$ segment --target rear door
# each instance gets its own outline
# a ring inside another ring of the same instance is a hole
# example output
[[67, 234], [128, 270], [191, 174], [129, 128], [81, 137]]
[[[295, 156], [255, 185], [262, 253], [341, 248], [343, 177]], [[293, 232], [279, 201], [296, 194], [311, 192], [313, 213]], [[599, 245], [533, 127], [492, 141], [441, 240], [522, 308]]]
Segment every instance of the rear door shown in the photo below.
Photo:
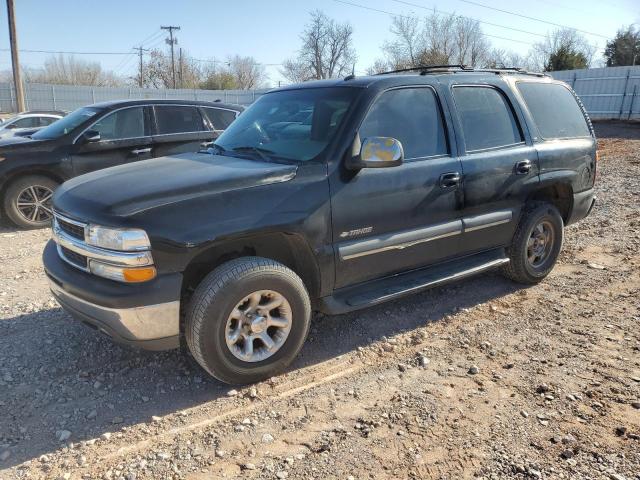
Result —
[[153, 137], [154, 151], [154, 157], [164, 156], [190, 152], [196, 152], [204, 147], [206, 143], [213, 140], [214, 134], [208, 127], [202, 114], [197, 106], [165, 104], [167, 105], [155, 105], [153, 108], [155, 120], [155, 128]]
[[71, 149], [71, 158], [74, 175], [78, 175], [122, 164], [151, 158], [152, 154], [151, 136], [149, 135], [148, 112], [145, 106], [131, 106], [112, 111], [99, 119], [86, 129], [83, 133], [92, 131], [100, 135], [100, 141], [86, 142], [83, 134], [78, 135]]
[[455, 112], [457, 133], [460, 140], [464, 196], [462, 249], [467, 253], [508, 245], [511, 241], [520, 216], [521, 210], [527, 197], [539, 183], [537, 155], [532, 143], [520, 110], [511, 90], [498, 82], [496, 85], [481, 84], [463, 85], [453, 85], [450, 91]]

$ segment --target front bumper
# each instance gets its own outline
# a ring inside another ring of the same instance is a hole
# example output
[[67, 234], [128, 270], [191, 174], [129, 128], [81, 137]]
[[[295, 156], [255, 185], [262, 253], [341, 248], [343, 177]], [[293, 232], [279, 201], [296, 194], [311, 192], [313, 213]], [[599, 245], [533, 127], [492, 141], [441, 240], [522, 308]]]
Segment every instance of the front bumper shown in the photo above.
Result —
[[95, 276], [73, 267], [62, 260], [58, 254], [55, 242], [49, 241], [43, 254], [43, 261], [52, 293], [60, 305], [75, 318], [109, 336], [118, 342], [150, 350], [166, 350], [179, 347], [180, 290], [183, 277], [179, 274], [162, 275], [147, 283], [131, 285], [123, 284]]

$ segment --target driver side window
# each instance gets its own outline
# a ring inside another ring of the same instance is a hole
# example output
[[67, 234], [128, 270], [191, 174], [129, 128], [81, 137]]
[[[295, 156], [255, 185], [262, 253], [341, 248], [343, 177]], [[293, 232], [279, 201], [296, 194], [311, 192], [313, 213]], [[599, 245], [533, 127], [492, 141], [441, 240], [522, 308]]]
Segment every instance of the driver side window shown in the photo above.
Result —
[[106, 116], [92, 125], [89, 129], [97, 131], [100, 134], [101, 140], [115, 140], [133, 138], [144, 137], [144, 116], [143, 107], [132, 107], [116, 111]]
[[402, 143], [405, 159], [421, 158], [449, 154], [444, 125], [438, 101], [434, 91], [426, 86], [418, 88], [403, 88], [386, 91], [379, 96], [369, 111], [359, 130], [361, 141], [368, 137], [378, 136], [395, 138]]

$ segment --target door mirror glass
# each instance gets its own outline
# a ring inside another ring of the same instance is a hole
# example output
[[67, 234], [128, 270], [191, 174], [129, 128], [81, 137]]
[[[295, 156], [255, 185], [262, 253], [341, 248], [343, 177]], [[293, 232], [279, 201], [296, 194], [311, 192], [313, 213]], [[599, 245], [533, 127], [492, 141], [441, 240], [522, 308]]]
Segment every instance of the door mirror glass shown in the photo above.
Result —
[[95, 130], [88, 130], [83, 133], [82, 137], [83, 143], [93, 143], [98, 142], [101, 140], [101, 136], [99, 131]]
[[352, 169], [369, 168], [384, 168], [397, 166], [403, 164], [404, 154], [402, 145], [399, 140], [391, 137], [368, 137], [362, 141], [359, 154], [351, 158], [348, 162], [347, 166]]

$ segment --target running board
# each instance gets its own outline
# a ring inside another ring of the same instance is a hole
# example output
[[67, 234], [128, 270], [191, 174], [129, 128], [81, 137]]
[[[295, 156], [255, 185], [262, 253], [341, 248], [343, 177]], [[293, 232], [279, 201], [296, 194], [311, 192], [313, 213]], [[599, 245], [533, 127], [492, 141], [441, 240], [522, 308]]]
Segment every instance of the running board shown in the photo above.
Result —
[[339, 314], [371, 306], [424, 290], [455, 281], [489, 270], [494, 269], [508, 262], [504, 249], [500, 248], [423, 268], [382, 278], [352, 287], [348, 287], [337, 291], [331, 296], [320, 298], [316, 307], [319, 311], [329, 314]]

